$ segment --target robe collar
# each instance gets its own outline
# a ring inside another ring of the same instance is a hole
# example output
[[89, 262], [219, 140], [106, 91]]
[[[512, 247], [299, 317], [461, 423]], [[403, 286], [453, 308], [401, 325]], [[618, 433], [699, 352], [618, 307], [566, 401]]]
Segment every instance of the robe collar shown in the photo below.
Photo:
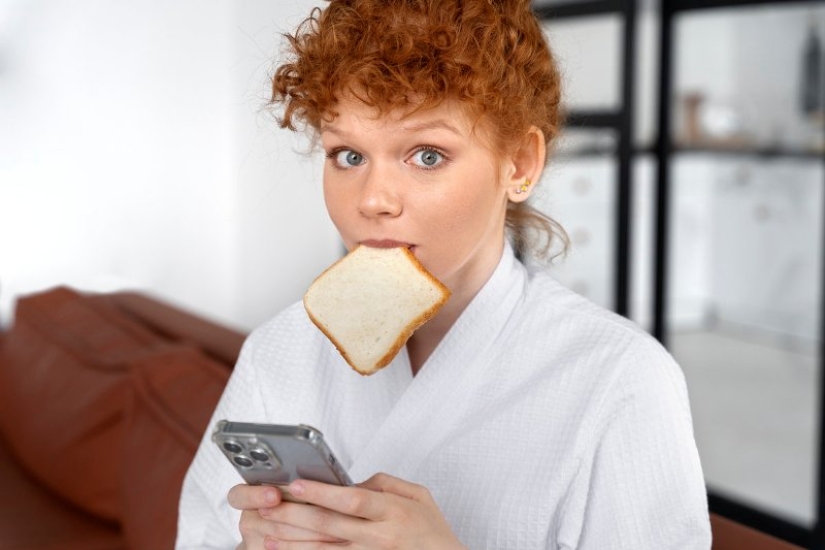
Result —
[[[499, 263], [488, 281], [468, 305], [414, 378], [405, 348], [388, 367], [387, 379], [405, 387], [397, 388], [399, 398], [355, 460], [350, 470], [355, 480], [363, 479], [378, 471], [385, 471], [401, 476], [411, 476], [411, 471], [451, 429], [456, 428], [463, 411], [472, 406], [473, 395], [470, 387], [484, 379], [486, 370], [493, 359], [496, 347], [508, 345], [508, 320], [516, 311], [526, 291], [527, 271], [517, 259], [510, 244], [506, 243]], [[405, 441], [415, 441], [413, 445], [399, 445], [399, 438]], [[434, 421], [442, 427], [432, 430]]]

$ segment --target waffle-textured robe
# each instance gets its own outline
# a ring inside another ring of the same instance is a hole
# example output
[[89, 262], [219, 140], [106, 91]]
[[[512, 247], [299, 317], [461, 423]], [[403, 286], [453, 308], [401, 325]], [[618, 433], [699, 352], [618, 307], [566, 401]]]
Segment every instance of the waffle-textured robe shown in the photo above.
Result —
[[[295, 304], [251, 334], [213, 418], [263, 423], [305, 423], [321, 429], [338, 458], [357, 483], [381, 471], [428, 487], [457, 536], [470, 549], [707, 550], [711, 544], [705, 488], [693, 433], [685, 382], [678, 366], [655, 340], [631, 323], [566, 290], [545, 273], [529, 273], [507, 246], [498, 268], [414, 378], [404, 350], [388, 367], [367, 378], [355, 373], [308, 318], [301, 304]], [[181, 498], [177, 549], [234, 548], [240, 541], [237, 512], [228, 506], [225, 494], [241, 479], [210, 440], [210, 425], [185, 480]]]

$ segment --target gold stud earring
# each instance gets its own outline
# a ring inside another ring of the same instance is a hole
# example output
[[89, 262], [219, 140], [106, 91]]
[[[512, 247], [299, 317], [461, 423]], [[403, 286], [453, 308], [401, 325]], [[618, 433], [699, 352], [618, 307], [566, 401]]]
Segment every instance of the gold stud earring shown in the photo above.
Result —
[[531, 184], [530, 180], [525, 180], [525, 182], [517, 189], [516, 194], [521, 194], [525, 193]]

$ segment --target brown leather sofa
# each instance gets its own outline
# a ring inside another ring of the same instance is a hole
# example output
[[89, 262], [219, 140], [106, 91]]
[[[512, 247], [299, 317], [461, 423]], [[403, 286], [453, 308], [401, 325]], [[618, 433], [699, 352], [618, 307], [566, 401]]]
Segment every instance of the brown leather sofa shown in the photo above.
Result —
[[[22, 298], [17, 304], [15, 326], [0, 336], [0, 550], [170, 550], [174, 543], [178, 497], [183, 477], [238, 355], [244, 335], [147, 296], [130, 292], [99, 295], [83, 294], [65, 287]], [[798, 548], [716, 515], [711, 516], [715, 550], [791, 550]]]
[[748, 527], [716, 514], [711, 514], [711, 525], [713, 536], [713, 550], [804, 550], [803, 548], [789, 543]]
[[182, 479], [238, 355], [244, 335], [138, 293], [84, 295], [65, 287], [19, 299], [13, 327], [0, 336], [0, 550], [110, 550], [119, 549], [160, 550], [173, 548], [176, 527], [176, 509]]

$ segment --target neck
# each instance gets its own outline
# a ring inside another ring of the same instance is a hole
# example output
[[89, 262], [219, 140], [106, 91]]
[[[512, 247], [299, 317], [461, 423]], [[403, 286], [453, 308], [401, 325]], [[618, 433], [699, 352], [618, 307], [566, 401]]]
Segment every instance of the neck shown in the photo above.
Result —
[[501, 256], [500, 252], [498, 257], [484, 275], [478, 278], [476, 284], [464, 284], [454, 285], [450, 287], [452, 294], [447, 302], [436, 315], [416, 331], [406, 344], [412, 372], [415, 377], [432, 353], [466, 308], [489, 279], [497, 266]]
[[462, 305], [453, 301], [457, 297], [453, 294], [450, 299], [435, 316], [416, 331], [406, 344], [413, 375], [417, 374], [440, 342], [461, 314], [469, 301], [463, 301]]

